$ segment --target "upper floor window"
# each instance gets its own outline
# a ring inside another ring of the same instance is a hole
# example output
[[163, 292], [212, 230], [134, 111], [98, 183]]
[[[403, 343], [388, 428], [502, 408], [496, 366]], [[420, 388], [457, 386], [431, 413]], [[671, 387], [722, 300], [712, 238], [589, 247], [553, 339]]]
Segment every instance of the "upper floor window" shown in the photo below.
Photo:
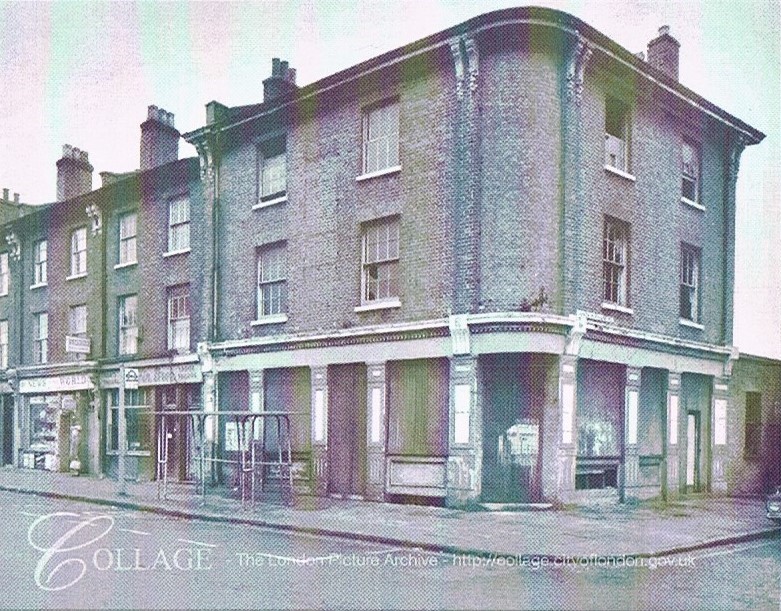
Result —
[[2, 252], [0, 255], [0, 296], [9, 294], [10, 279], [9, 258], [8, 252]]
[[119, 217], [119, 248], [118, 265], [137, 263], [137, 212], [130, 212]]
[[[69, 336], [77, 338], [87, 338], [87, 306], [84, 304], [69, 307]], [[76, 350], [75, 347], [68, 348], [68, 338], [66, 338], [66, 349], [74, 354], [77, 360], [82, 360], [86, 359], [87, 353], [82, 350]]]
[[118, 351], [120, 355], [133, 354], [137, 353], [138, 345], [138, 339], [137, 304], [137, 295], [126, 295], [119, 298], [119, 342]]
[[606, 218], [604, 223], [603, 244], [603, 282], [604, 286], [603, 297], [605, 302], [621, 306], [628, 306], [628, 263], [629, 241], [629, 225], [612, 218]]
[[400, 223], [398, 217], [394, 217], [370, 223], [365, 226], [363, 231], [362, 276], [362, 304], [395, 298], [399, 297], [399, 233]]
[[284, 314], [287, 309], [287, 273], [285, 243], [278, 243], [262, 247], [258, 250], [257, 265], [257, 318], [260, 319], [265, 316]]
[[71, 259], [70, 276], [77, 276], [85, 275], [87, 272], [87, 250], [86, 246], [87, 232], [86, 228], [82, 227], [72, 232], [71, 239]]
[[168, 252], [176, 252], [186, 250], [190, 248], [190, 205], [188, 197], [179, 197], [169, 202], [169, 221], [168, 244]]
[[700, 154], [698, 149], [691, 143], [684, 141], [682, 148], [682, 189], [681, 194], [683, 199], [689, 202], [699, 203]]
[[48, 312], [42, 312], [34, 315], [33, 360], [35, 364], [46, 364], [48, 360]]
[[286, 192], [286, 170], [287, 166], [286, 151], [286, 142], [284, 138], [280, 138], [265, 143], [259, 148], [260, 178], [260, 202], [281, 198]]
[[399, 166], [399, 105], [397, 101], [368, 110], [364, 115], [363, 156], [363, 172], [367, 174]]
[[47, 240], [39, 240], [34, 245], [34, 285], [45, 285], [47, 282]]
[[608, 98], [606, 104], [605, 127], [605, 165], [629, 173], [630, 115], [628, 106], [613, 98]]
[[183, 286], [172, 287], [168, 289], [167, 309], [168, 329], [168, 350], [189, 351], [190, 347], [190, 318], [189, 285], [181, 285]]
[[681, 319], [696, 323], [700, 323], [700, 249], [686, 244], [682, 244], [681, 251], [680, 280], [680, 315]]
[[9, 345], [8, 322], [7, 320], [0, 320], [0, 369], [6, 369], [8, 366], [8, 353]]

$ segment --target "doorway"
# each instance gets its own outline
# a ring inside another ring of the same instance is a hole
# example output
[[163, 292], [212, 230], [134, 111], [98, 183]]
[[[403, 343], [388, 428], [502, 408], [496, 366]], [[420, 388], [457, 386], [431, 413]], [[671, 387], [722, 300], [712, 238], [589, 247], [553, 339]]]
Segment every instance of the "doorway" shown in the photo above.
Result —
[[481, 360], [482, 381], [485, 397], [483, 420], [483, 442], [482, 487], [481, 498], [484, 502], [521, 503], [538, 500], [540, 484], [540, 444], [541, 413], [534, 406], [535, 389], [531, 387], [532, 379], [539, 379], [539, 375], [531, 375], [530, 355], [516, 354], [484, 356]]
[[14, 404], [12, 396], [3, 396], [0, 400], [0, 405], [2, 408], [2, 420], [0, 424], [2, 427], [2, 465], [13, 465], [13, 449], [14, 427]]
[[359, 497], [364, 494], [366, 479], [367, 436], [366, 431], [367, 393], [367, 380], [366, 365], [360, 364], [333, 365], [328, 367], [328, 489], [330, 494], [345, 497]]

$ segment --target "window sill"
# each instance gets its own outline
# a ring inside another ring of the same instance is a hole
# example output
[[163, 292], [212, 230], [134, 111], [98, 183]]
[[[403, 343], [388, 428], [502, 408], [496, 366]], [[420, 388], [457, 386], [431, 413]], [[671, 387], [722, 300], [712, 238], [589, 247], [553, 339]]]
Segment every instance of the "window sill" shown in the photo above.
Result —
[[47, 287], [48, 286], [46, 282], [42, 282], [44, 283], [37, 283], [32, 285], [31, 284], [29, 288], [32, 290], [40, 288]]
[[400, 164], [396, 166], [393, 166], [379, 170], [363, 174], [356, 177], [356, 182], [359, 182], [386, 175], [394, 174], [400, 172], [402, 168]]
[[8, 296], [9, 295], [9, 291], [4, 291], [6, 292], [0, 292], [0, 297]]
[[265, 325], [285, 323], [288, 319], [287, 314], [275, 314], [261, 317], [255, 320], [250, 323], [252, 327]]
[[635, 176], [629, 173], [609, 165], [604, 165], [604, 169], [608, 172], [616, 175], [632, 182], [636, 182]]
[[601, 308], [613, 311], [619, 312], [630, 315], [634, 315], [634, 312], [632, 308], [627, 307], [617, 304], [609, 302], [604, 302], [601, 304]]
[[114, 269], [120, 269], [137, 265], [137, 261], [128, 261], [130, 262], [119, 263], [115, 265], [114, 264]]
[[704, 330], [704, 325], [700, 324], [684, 318], [680, 318], [679, 323], [680, 325], [700, 330]]
[[69, 276], [66, 277], [65, 280], [68, 281], [76, 279], [84, 278], [87, 276], [87, 272], [82, 272], [84, 273], [73, 274]]
[[188, 253], [192, 250], [188, 246], [188, 248], [172, 251], [165, 252], [161, 255], [165, 258]]
[[278, 204], [287, 202], [287, 194], [285, 194], [266, 200], [262, 200], [251, 207], [254, 210], [260, 209]]
[[695, 201], [694, 201], [682, 196], [681, 198], [681, 202], [689, 206], [701, 211], [705, 211], [706, 209], [704, 206]]
[[377, 310], [400, 308], [401, 304], [399, 298], [389, 298], [391, 299], [380, 300], [363, 304], [354, 308], [354, 311], [358, 313]]

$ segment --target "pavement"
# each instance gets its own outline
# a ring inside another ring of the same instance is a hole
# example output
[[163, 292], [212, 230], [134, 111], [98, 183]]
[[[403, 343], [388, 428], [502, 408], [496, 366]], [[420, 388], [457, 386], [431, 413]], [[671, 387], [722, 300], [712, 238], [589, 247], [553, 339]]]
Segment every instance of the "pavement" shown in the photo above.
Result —
[[481, 511], [327, 498], [298, 495], [290, 506], [277, 502], [265, 501], [242, 505], [240, 499], [209, 492], [203, 500], [192, 485], [169, 484], [167, 498], [159, 499], [157, 482], [127, 483], [125, 495], [118, 495], [118, 483], [111, 479], [27, 469], [0, 468], [0, 490], [88, 502], [185, 518], [235, 523], [373, 542], [435, 551], [486, 556], [498, 555], [575, 556], [614, 556], [656, 557], [767, 538], [781, 538], [781, 530], [766, 518], [762, 498], [698, 495], [667, 502], [655, 501], [621, 504], [600, 504], [535, 511]]

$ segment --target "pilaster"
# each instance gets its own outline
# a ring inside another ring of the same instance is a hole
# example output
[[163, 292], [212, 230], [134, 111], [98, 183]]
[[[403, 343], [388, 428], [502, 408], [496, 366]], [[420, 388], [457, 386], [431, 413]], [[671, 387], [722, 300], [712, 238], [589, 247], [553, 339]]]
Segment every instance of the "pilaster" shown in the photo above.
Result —
[[482, 411], [477, 388], [477, 358], [467, 354], [453, 356], [450, 361], [449, 438], [449, 452], [447, 470], [447, 496], [446, 501], [448, 506], [457, 506], [479, 501], [481, 492], [482, 452]]
[[577, 366], [578, 360], [576, 356], [564, 354], [559, 359], [559, 389], [558, 414], [559, 432], [557, 446], [557, 474], [555, 498], [563, 502], [570, 502], [575, 492], [575, 477], [577, 446]]
[[627, 367], [626, 374], [625, 406], [624, 411], [624, 421], [625, 425], [624, 433], [623, 482], [622, 498], [635, 498], [634, 490], [639, 483], [638, 421], [639, 411], [639, 402], [641, 379], [641, 368]]
[[327, 366], [311, 367], [311, 390], [312, 472], [312, 486], [315, 494], [319, 496], [326, 496], [328, 488], [328, 421]]
[[383, 501], [385, 492], [386, 450], [386, 408], [386, 362], [381, 362], [367, 364], [367, 462], [366, 471], [368, 475], [366, 490], [366, 498], [372, 500]]
[[667, 408], [667, 428], [665, 454], [666, 474], [663, 490], [666, 499], [677, 496], [680, 491], [680, 467], [679, 463], [680, 453], [681, 413], [680, 399], [681, 389], [681, 374], [674, 372], [668, 372]]

